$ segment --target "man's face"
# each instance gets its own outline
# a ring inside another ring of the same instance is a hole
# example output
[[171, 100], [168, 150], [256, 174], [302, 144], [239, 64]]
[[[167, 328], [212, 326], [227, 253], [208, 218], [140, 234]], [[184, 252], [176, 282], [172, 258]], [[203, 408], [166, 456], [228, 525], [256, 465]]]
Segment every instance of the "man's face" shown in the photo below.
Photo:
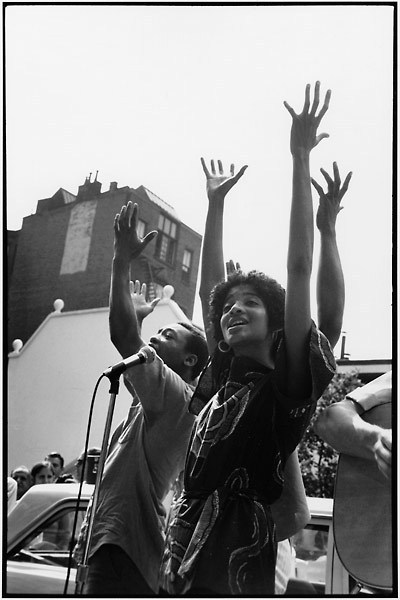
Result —
[[59, 477], [62, 473], [62, 468], [60, 459], [57, 457], [49, 457], [48, 459], [47, 457], [48, 462], [50, 462], [53, 467], [54, 474], [55, 478]]
[[153, 347], [160, 358], [172, 369], [179, 374], [180, 374], [184, 366], [184, 361], [187, 355], [189, 354], [186, 348], [189, 337], [190, 338], [191, 334], [186, 328], [178, 324], [171, 324], [159, 330], [157, 334], [151, 337], [149, 342], [149, 346]]
[[23, 495], [31, 486], [31, 478], [29, 473], [23, 470], [17, 470], [13, 472], [12, 477], [17, 483], [17, 500], [19, 500]]

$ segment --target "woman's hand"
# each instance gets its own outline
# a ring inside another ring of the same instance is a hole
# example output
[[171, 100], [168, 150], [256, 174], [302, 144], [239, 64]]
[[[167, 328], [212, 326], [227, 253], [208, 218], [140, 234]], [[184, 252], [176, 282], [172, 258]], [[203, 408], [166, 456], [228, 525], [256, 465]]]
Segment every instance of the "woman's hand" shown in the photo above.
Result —
[[324, 133], [317, 135], [317, 130], [322, 118], [328, 109], [330, 101], [331, 91], [327, 91], [323, 105], [318, 115], [316, 115], [320, 100], [320, 83], [318, 80], [315, 85], [314, 98], [310, 111], [310, 84], [307, 84], [305, 92], [305, 100], [302, 112], [300, 114], [296, 114], [291, 106], [284, 100], [284, 104], [293, 119], [291, 134], [290, 148], [292, 155], [301, 158], [309, 155], [312, 149], [324, 138], [330, 137], [328, 133]]
[[333, 162], [333, 171], [334, 176], [333, 180], [323, 168], [319, 169], [326, 180], [328, 187], [326, 194], [320, 185], [311, 177], [311, 181], [319, 196], [319, 205], [316, 218], [317, 228], [323, 233], [333, 233], [335, 230], [336, 219], [338, 214], [343, 208], [340, 204], [343, 197], [347, 190], [352, 176], [352, 172], [348, 173], [342, 186], [338, 167], [336, 162]]
[[221, 199], [225, 197], [228, 192], [237, 182], [242, 176], [247, 168], [247, 165], [243, 166], [235, 176], [235, 168], [233, 163], [231, 165], [229, 174], [224, 171], [221, 160], [217, 160], [219, 173], [217, 175], [214, 160], [211, 160], [211, 172], [207, 167], [203, 158], [201, 158], [202, 167], [206, 177], [207, 194], [210, 201]]

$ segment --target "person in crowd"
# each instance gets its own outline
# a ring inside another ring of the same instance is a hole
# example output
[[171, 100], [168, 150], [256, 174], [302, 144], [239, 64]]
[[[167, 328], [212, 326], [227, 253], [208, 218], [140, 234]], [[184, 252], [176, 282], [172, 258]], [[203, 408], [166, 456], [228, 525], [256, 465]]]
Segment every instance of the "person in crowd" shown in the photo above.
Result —
[[30, 471], [26, 466], [22, 465], [12, 470], [11, 476], [17, 483], [17, 501], [28, 491], [32, 484], [32, 479]]
[[64, 473], [64, 458], [60, 453], [56, 452], [50, 452], [44, 459], [52, 464], [55, 477], [55, 483], [65, 483], [76, 482], [71, 473]]
[[[124, 381], [132, 395], [133, 401], [125, 421], [117, 428], [111, 439], [99, 492], [99, 500], [93, 523], [93, 533], [90, 546], [88, 577], [82, 593], [97, 596], [149, 596], [158, 594], [158, 572], [164, 545], [163, 531], [166, 513], [162, 503], [178, 473], [182, 470], [187, 446], [194, 418], [187, 410], [193, 391], [193, 384], [207, 361], [207, 346], [203, 332], [190, 323], [181, 322], [165, 326], [150, 338], [149, 346], [155, 351], [154, 360], [128, 369], [124, 375]], [[114, 255], [112, 269], [110, 300], [110, 337], [123, 359], [137, 352], [145, 345], [141, 336], [142, 319], [154, 309], [154, 303], [146, 303], [144, 289], [138, 281], [134, 284], [133, 297], [130, 290], [130, 266], [157, 233], [151, 231], [141, 240], [137, 233], [138, 206], [129, 201], [116, 216], [114, 224]], [[88, 519], [82, 528], [75, 555], [80, 563]]]
[[[84, 482], [94, 484], [96, 479], [96, 471], [94, 469], [95, 460], [100, 456], [101, 450], [99, 447], [92, 447], [88, 449], [86, 461], [85, 470]], [[77, 477], [78, 482], [81, 482], [83, 473], [84, 449], [79, 456], [75, 464]]]
[[[293, 187], [289, 237], [287, 294], [276, 281], [257, 271], [232, 273], [224, 282], [222, 272], [210, 298], [210, 325], [205, 327], [211, 360], [202, 375], [191, 403], [191, 410], [198, 414], [187, 454], [182, 495], [174, 507], [174, 515], [169, 523], [160, 575], [161, 588], [168, 594], [193, 596], [274, 595], [277, 546], [275, 527], [271, 506], [282, 493], [285, 464], [299, 442], [312, 416], [317, 401], [335, 372], [335, 362], [328, 341], [312, 322], [310, 312], [310, 282], [313, 248], [313, 218], [309, 164], [310, 152], [327, 134], [317, 135], [317, 128], [329, 105], [330, 91], [318, 115], [320, 86], [317, 82], [310, 110], [310, 86], [306, 87], [304, 108], [298, 116], [286, 102], [286, 107], [292, 116], [291, 149], [293, 160]], [[216, 257], [206, 251], [206, 237], [215, 235], [215, 222], [207, 216], [203, 253], [200, 292], [204, 305], [203, 280]], [[228, 190], [244, 172], [244, 168], [226, 186]], [[221, 221], [223, 206], [219, 206]]]
[[392, 371], [389, 371], [364, 386], [357, 388], [351, 392], [341, 401], [330, 405], [319, 415], [313, 426], [315, 432], [338, 452], [374, 461], [378, 468], [389, 482], [391, 478], [392, 448], [392, 428], [369, 423], [362, 418], [363, 413], [380, 405], [392, 403]]
[[32, 485], [44, 484], [53, 483], [55, 478], [54, 471], [51, 463], [47, 461], [42, 461], [37, 463], [32, 467], [31, 471]]

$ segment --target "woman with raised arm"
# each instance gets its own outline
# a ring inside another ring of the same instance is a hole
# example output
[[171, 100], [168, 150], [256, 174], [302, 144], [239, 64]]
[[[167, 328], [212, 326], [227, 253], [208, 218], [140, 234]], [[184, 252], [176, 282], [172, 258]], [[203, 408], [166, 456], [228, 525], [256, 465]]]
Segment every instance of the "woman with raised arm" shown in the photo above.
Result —
[[184, 488], [168, 528], [161, 572], [161, 586], [168, 594], [193, 596], [274, 595], [276, 552], [277, 544], [271, 506], [282, 493], [284, 464], [299, 442], [314, 411], [316, 402], [333, 375], [336, 366], [328, 342], [312, 323], [310, 313], [310, 282], [313, 246], [313, 217], [309, 168], [310, 152], [326, 134], [317, 135], [317, 128], [329, 105], [329, 91], [319, 114], [319, 83], [316, 83], [313, 105], [310, 111], [310, 86], [306, 87], [304, 110], [298, 115], [285, 103], [292, 117], [291, 148], [293, 159], [293, 189], [289, 239], [287, 292], [275, 281], [260, 272], [234, 273], [214, 287], [210, 301], [211, 327], [207, 333], [212, 357], [202, 376], [192, 401], [193, 410], [204, 404], [194, 426], [185, 465]]

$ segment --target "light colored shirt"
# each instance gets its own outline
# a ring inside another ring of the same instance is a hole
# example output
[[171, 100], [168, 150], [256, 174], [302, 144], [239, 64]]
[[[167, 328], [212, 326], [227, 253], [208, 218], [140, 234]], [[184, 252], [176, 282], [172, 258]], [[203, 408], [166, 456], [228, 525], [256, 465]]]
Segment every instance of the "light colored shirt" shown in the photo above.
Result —
[[156, 356], [154, 361], [130, 369], [124, 374], [126, 384], [134, 397], [126, 419], [113, 435], [105, 466], [93, 528], [90, 556], [103, 544], [116, 544], [125, 551], [138, 568], [150, 587], [158, 592], [158, 572], [164, 545], [165, 508], [162, 503], [176, 477], [183, 468], [187, 446], [194, 418], [186, 409], [194, 389]]
[[381, 404], [391, 402], [392, 392], [392, 371], [388, 371], [388, 372], [370, 382], [364, 386], [357, 388], [348, 394], [345, 398], [355, 401], [362, 408], [364, 412], [369, 410]]

